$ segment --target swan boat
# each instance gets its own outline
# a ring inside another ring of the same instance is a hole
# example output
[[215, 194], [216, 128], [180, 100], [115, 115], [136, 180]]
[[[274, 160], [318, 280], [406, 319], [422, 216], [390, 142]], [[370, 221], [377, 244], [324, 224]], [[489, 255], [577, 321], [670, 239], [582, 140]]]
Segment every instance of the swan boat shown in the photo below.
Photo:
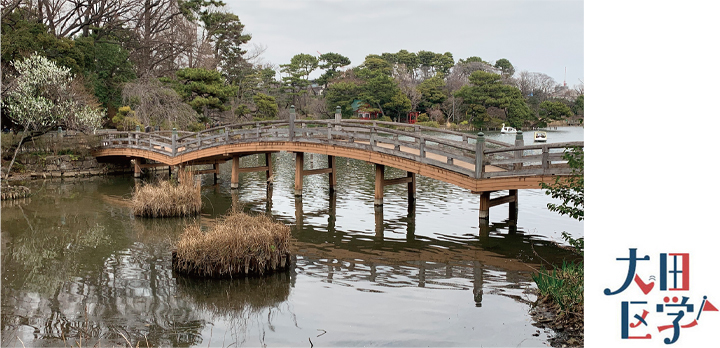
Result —
[[517, 132], [517, 130], [515, 128], [511, 127], [506, 127], [504, 123], [502, 124], [501, 133], [504, 134], [516, 134]]

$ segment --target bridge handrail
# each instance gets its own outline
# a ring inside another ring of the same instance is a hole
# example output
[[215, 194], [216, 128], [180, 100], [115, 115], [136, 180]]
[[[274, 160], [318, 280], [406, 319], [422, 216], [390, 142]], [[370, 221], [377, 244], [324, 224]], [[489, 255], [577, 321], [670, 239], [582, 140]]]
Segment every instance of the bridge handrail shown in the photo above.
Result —
[[533, 150], [549, 148], [549, 149], [562, 148], [583, 147], [585, 142], [563, 142], [561, 143], [549, 143], [543, 144], [525, 145], [520, 147], [512, 146], [506, 148], [494, 149], [488, 149], [483, 152], [488, 154], [505, 152], [523, 150]]
[[[444, 138], [436, 138], [426, 134], [403, 131], [401, 130], [363, 124], [361, 125], [353, 125], [354, 130], [362, 130], [369, 134], [374, 132], [378, 135], [384, 134], [387, 135], [393, 135], [404, 136], [416, 139], [421, 139], [421, 141], [430, 141], [436, 143], [468, 150], [473, 150], [475, 146], [465, 142]], [[303, 120], [299, 122], [297, 120], [296, 123], [313, 124], [338, 125], [337, 123], [323, 120]], [[391, 122], [383, 122], [387, 124]], [[339, 131], [343, 131], [341, 127]]]
[[[463, 141], [439, 137], [422, 131], [438, 132], [435, 128], [422, 126], [400, 127], [404, 129], [412, 128], [416, 131], [408, 131], [384, 126], [397, 126], [394, 122], [356, 120], [338, 122], [334, 120], [272, 120], [245, 122], [217, 127], [197, 132], [171, 132], [171, 137], [163, 136], [169, 131], [155, 132], [113, 131], [95, 135], [100, 139], [100, 147], [143, 149], [173, 157], [179, 153], [186, 153], [219, 145], [248, 142], [269, 141], [290, 141], [332, 144], [390, 154], [465, 174], [477, 179], [501, 176], [528, 174], [570, 174], [552, 164], [565, 162], [561, 152], [550, 152], [555, 149], [584, 146], [584, 142], [573, 142], [538, 144], [518, 146], [500, 142], [502, 148], [488, 148], [485, 143], [493, 143], [484, 138], [482, 143], [470, 143], [471, 135], [452, 131], [443, 131], [439, 133], [461, 136]], [[487, 165], [505, 168], [506, 172], [484, 172]], [[454, 161], [466, 162], [465, 166]], [[438, 156], [427, 156], [428, 152]], [[468, 166], [475, 167], [474, 173]], [[407, 149], [401, 152], [401, 145]], [[541, 150], [540, 154], [531, 152]]]

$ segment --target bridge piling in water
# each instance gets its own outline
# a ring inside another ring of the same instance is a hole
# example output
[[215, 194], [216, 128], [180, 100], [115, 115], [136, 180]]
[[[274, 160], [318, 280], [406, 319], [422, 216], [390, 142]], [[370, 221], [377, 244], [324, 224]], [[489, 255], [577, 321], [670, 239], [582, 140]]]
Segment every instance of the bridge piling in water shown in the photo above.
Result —
[[[302, 196], [303, 176], [304, 156], [304, 152], [295, 152], [295, 176], [294, 195], [297, 197]], [[297, 199], [296, 202], [297, 205]]]
[[302, 196], [303, 184], [303, 177], [309, 175], [322, 174], [329, 173], [329, 186], [330, 192], [334, 192], [336, 187], [336, 173], [335, 156], [328, 155], [328, 168], [312, 169], [304, 170], [304, 159], [305, 157], [303, 152], [295, 152], [295, 181], [294, 192], [295, 196]]
[[141, 163], [140, 163], [142, 159], [140, 158], [135, 158], [131, 161], [133, 161], [134, 169], [134, 178], [140, 178], [142, 174]]
[[481, 221], [489, 221], [489, 211], [491, 207], [503, 204], [508, 203], [509, 207], [509, 213], [508, 215], [510, 220], [517, 220], [518, 206], [518, 189], [511, 189], [507, 196], [503, 196], [490, 199], [490, 195], [492, 191], [479, 192], [480, 197], [479, 210], [479, 218]]
[[384, 176], [385, 166], [380, 164], [375, 164], [375, 181], [374, 204], [376, 206], [383, 206], [383, 199], [384, 191], [383, 193], [384, 183]]
[[385, 166], [380, 164], [375, 164], [375, 191], [374, 206], [383, 206], [384, 187], [390, 185], [408, 183], [408, 201], [411, 205], [415, 203], [416, 191], [416, 174], [408, 171], [406, 177], [391, 179], [384, 179]]
[[231, 189], [237, 189], [239, 186], [239, 157], [237, 156], [233, 156], [232, 159], [231, 180]]
[[[266, 175], [266, 181], [268, 185], [272, 185], [273, 178], [272, 161], [271, 152], [264, 153], [265, 159], [265, 166], [249, 167], [240, 168], [239, 164], [239, 160], [240, 156], [234, 155], [232, 157], [231, 184], [231, 189], [235, 189], [239, 187], [239, 173], [256, 172], [265, 171]], [[259, 156], [258, 161], [259, 163]]]

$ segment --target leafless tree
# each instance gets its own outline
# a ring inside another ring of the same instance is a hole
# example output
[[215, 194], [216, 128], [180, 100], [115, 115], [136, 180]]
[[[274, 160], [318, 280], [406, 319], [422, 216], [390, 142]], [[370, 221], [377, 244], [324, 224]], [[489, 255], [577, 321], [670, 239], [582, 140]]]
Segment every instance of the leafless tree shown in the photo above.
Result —
[[6, 10], [5, 2], [9, 3], [7, 9], [22, 7], [39, 22], [45, 24], [52, 33], [59, 37], [73, 37], [77, 35], [88, 36], [91, 28], [101, 28], [107, 30], [118, 30], [132, 18], [128, 15], [138, 0], [41, 0], [19, 1], [5, 0], [3, 4], [3, 14]]
[[135, 5], [128, 14], [132, 20], [128, 24], [132, 37], [128, 45], [131, 50], [131, 60], [136, 64], [138, 76], [147, 77], [163, 76], [181, 67], [189, 66], [192, 62], [191, 48], [195, 41], [196, 26], [184, 17], [175, 0], [136, 0]]
[[578, 80], [580, 81], [580, 84], [574, 86], [574, 90], [576, 91], [577, 95], [584, 95], [584, 83], [582, 80]]
[[516, 75], [518, 76], [514, 78], [513, 85], [518, 88], [521, 92], [523, 96], [528, 96], [533, 90], [537, 88], [535, 79], [534, 74], [527, 71], [528, 70], [523, 70]]
[[24, 0], [0, 0], [0, 6], [2, 9], [0, 12], [1, 17], [5, 17], [19, 7], [23, 1]]
[[554, 93], [558, 85], [554, 79], [546, 74], [534, 72], [522, 71], [512, 80], [512, 84], [520, 90], [525, 97], [532, 93], [541, 98], [541, 100], [548, 98]]
[[416, 110], [420, 102], [422, 97], [421, 93], [417, 89], [418, 83], [413, 72], [408, 69], [404, 64], [397, 64], [393, 72], [394, 78], [397, 82], [399, 87], [403, 93], [407, 96], [411, 103], [411, 110]]
[[461, 114], [462, 98], [456, 97], [454, 95], [450, 95], [440, 106], [441, 110], [448, 116], [448, 119], [454, 122], [458, 122], [460, 119], [459, 115]]

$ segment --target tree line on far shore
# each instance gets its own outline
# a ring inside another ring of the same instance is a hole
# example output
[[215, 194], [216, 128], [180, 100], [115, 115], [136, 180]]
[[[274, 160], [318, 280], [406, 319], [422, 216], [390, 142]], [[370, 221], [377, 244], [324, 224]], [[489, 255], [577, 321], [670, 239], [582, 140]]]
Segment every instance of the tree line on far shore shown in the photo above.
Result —
[[425, 51], [412, 52], [402, 49], [394, 53], [369, 54], [356, 66], [345, 56], [333, 52], [315, 55], [300, 53], [284, 64], [274, 65], [263, 60], [264, 47], [250, 44], [251, 38], [238, 16], [228, 11], [221, 0], [133, 0], [39, 1], [2, 0], [2, 126], [34, 136], [60, 127], [85, 131], [98, 128], [134, 129], [137, 125], [198, 131], [209, 124], [288, 118], [290, 105], [294, 105], [300, 117], [320, 119], [331, 118], [339, 105], [344, 118], [355, 117], [358, 109], [384, 120], [404, 121], [409, 112], [418, 112], [418, 121], [433, 124], [475, 127], [497, 127], [502, 123], [516, 127], [544, 127], [552, 121], [583, 117], [584, 90], [582, 85], [570, 88], [560, 85], [545, 73], [517, 71], [507, 58], [488, 61], [476, 56], [456, 60], [450, 52], [440, 53]]

